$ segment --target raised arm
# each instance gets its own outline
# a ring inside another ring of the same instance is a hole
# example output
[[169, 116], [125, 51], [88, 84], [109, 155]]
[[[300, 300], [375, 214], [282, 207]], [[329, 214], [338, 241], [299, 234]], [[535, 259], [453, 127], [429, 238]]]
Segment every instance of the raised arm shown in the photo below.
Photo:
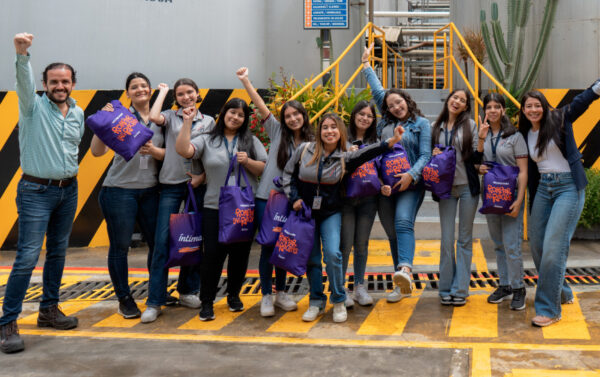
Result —
[[270, 111], [261, 97], [253, 86], [248, 76], [249, 75], [249, 71], [247, 67], [240, 67], [236, 72], [237, 77], [241, 82], [249, 96], [251, 100], [257, 108], [259, 112], [261, 119], [264, 120], [270, 115]]
[[371, 93], [373, 97], [380, 112], [382, 112], [381, 107], [383, 103], [383, 99], [385, 95], [385, 90], [370, 65], [369, 60], [370, 54], [374, 44], [373, 42], [368, 48], [366, 48], [362, 56], [361, 61], [363, 64], [363, 69], [362, 71], [370, 87]]
[[164, 83], [160, 83], [158, 86], [159, 93], [150, 111], [149, 117], [150, 121], [154, 122], [156, 125], [160, 126], [164, 125], [165, 121], [165, 117], [161, 113], [162, 107], [167, 94], [168, 94], [169, 89], [168, 85]]
[[16, 57], [16, 77], [17, 81], [16, 86], [16, 91], [18, 96], [19, 110], [22, 115], [30, 114], [33, 110], [35, 102], [35, 82], [33, 72], [31, 67], [28, 49], [31, 45], [34, 37], [32, 34], [24, 33], [15, 34], [14, 40], [14, 44], [17, 56]]
[[191, 107], [189, 108], [183, 109], [183, 119], [184, 119], [182, 127], [176, 140], [175, 148], [178, 154], [185, 158], [192, 158], [194, 154], [195, 150], [191, 142], [191, 130], [194, 116], [196, 111], [196, 107]]
[[575, 122], [575, 120], [581, 116], [588, 108], [592, 102], [599, 98], [600, 94], [600, 78], [590, 87], [575, 97], [571, 102], [571, 103], [565, 106], [565, 115], [571, 122]]
[[390, 150], [397, 143], [401, 141], [404, 128], [399, 125], [394, 130], [394, 136], [377, 144], [373, 144], [365, 148], [344, 153], [344, 158], [346, 162], [346, 172], [350, 173], [357, 169], [361, 165], [370, 160]]

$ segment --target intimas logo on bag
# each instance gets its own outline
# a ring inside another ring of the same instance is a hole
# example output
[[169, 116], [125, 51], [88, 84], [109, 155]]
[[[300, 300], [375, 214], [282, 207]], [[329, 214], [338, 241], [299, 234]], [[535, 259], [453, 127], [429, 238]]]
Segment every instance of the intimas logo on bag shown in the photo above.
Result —
[[422, 176], [424, 181], [436, 183], [440, 183], [439, 172], [439, 171], [431, 166], [425, 166], [425, 167], [422, 172]]
[[233, 224], [239, 224], [242, 226], [244, 226], [248, 224], [253, 222], [254, 216], [254, 210], [253, 208], [249, 209], [245, 209], [237, 208], [235, 211], [235, 216], [233, 220]]
[[178, 240], [180, 242], [185, 242], [189, 243], [196, 242], [200, 242], [202, 241], [202, 237], [200, 234], [199, 236], [185, 235], [182, 233], [181, 233]]
[[401, 154], [397, 158], [391, 159], [385, 161], [385, 174], [389, 176], [390, 175], [402, 173], [410, 169], [410, 165], [405, 155]]
[[512, 202], [512, 190], [507, 187], [499, 187], [488, 184], [486, 190], [486, 199], [491, 199], [493, 203], [506, 202]]
[[[118, 122], [118, 123], [111, 128], [112, 132], [117, 135], [117, 139], [120, 141], [124, 141], [125, 137], [128, 135], [132, 135], [133, 128], [137, 123], [137, 118], [129, 116], [123, 116]], [[118, 116], [115, 120], [119, 119]]]
[[368, 176], [370, 176], [377, 175], [373, 161], [368, 161], [362, 165], [351, 174], [351, 178], [364, 178]]
[[277, 211], [273, 217], [273, 220], [277, 222], [285, 223], [287, 220], [287, 216], [283, 215], [284, 214], [279, 214]]
[[284, 252], [295, 254], [297, 254], [298, 251], [297, 240], [288, 236], [285, 231], [281, 233], [276, 244], [276, 248]]

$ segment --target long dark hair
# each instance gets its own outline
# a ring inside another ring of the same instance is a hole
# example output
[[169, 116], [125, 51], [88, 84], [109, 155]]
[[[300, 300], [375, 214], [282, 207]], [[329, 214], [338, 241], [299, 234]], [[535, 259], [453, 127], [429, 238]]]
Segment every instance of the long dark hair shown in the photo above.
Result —
[[452, 128], [456, 129], [455, 136], [457, 138], [458, 131], [462, 128], [462, 136], [463, 140], [461, 148], [461, 154], [463, 161], [467, 161], [473, 152], [472, 143], [472, 136], [470, 119], [471, 111], [471, 97], [468, 91], [464, 89], [454, 89], [447, 97], [445, 101], [441, 112], [435, 122], [435, 126], [432, 131], [432, 143], [434, 144], [439, 143], [439, 139], [442, 127], [443, 124], [447, 124], [449, 117], [448, 102], [453, 95], [458, 92], [463, 92], [466, 97], [466, 106], [464, 111], [459, 114]]
[[555, 144], [561, 149], [562, 145], [561, 136], [564, 131], [562, 126], [563, 122], [563, 115], [562, 111], [554, 111], [554, 109], [548, 102], [545, 96], [539, 91], [534, 90], [525, 94], [521, 100], [521, 108], [519, 112], [519, 130], [527, 141], [528, 133], [532, 126], [531, 122], [527, 118], [524, 113], [525, 103], [527, 99], [532, 98], [539, 100], [542, 106], [543, 114], [540, 123], [539, 133], [536, 147], [539, 155], [542, 155], [546, 149], [550, 140], [554, 140]]
[[125, 89], [128, 90], [131, 82], [133, 79], [140, 78], [144, 80], [151, 89], [151, 84], [149, 78], [145, 75], [143, 73], [137, 72], [132, 72], [127, 76], [126, 80]]
[[[504, 96], [496, 92], [491, 92], [486, 95], [483, 99], [483, 110], [485, 115], [486, 106], [491, 102], [499, 103], [502, 109], [506, 109], [506, 104]], [[505, 113], [501, 118], [500, 121], [502, 136], [502, 138], [506, 138], [516, 133], [517, 131], [516, 127], [512, 123], [506, 115]]]
[[244, 119], [243, 123], [237, 131], [238, 138], [237, 143], [237, 147], [238, 151], [245, 151], [251, 159], [256, 159], [256, 153], [253, 141], [253, 136], [248, 127], [250, 114], [250, 109], [246, 102], [239, 98], [231, 98], [222, 108], [218, 116], [215, 127], [209, 133], [211, 142], [219, 141], [214, 147], [219, 147], [223, 141], [225, 134], [225, 115], [229, 109], [236, 108], [241, 108], [244, 113]]
[[[324, 145], [323, 141], [321, 137], [321, 130], [325, 120], [330, 119], [335, 122], [339, 132], [340, 138], [336, 147], [339, 151], [346, 152], [347, 148], [347, 135], [346, 126], [341, 118], [335, 113], [330, 112], [323, 115], [319, 122], [315, 144], [315, 151], [313, 156], [306, 165], [309, 166], [315, 163], [320, 160], [324, 152]], [[342, 158], [342, 172], [344, 169], [344, 161]]]
[[[408, 93], [400, 89], [396, 88], [391, 88], [386, 92], [384, 96], [383, 101], [381, 108], [383, 116], [390, 120], [394, 121], [404, 121], [410, 119], [415, 120], [417, 116], [423, 116], [416, 103]], [[406, 119], [398, 119], [393, 115], [389, 111], [387, 103], [387, 100], [390, 94], [398, 94], [406, 101], [408, 113]]]
[[187, 85], [192, 87], [197, 91], [198, 95], [196, 102], [199, 103], [202, 101], [202, 98], [198, 92], [199, 90], [197, 85], [192, 79], [186, 78], [181, 78], [176, 81], [173, 88], [174, 105], [179, 108], [182, 106], [177, 102], [176, 97], [176, 91], [179, 86]]
[[370, 126], [365, 130], [364, 139], [363, 139], [366, 144], [372, 144], [377, 142], [377, 135], [376, 131], [377, 119], [374, 105], [363, 100], [360, 100], [354, 107], [351, 114], [348, 128], [350, 140], [356, 140], [357, 131], [355, 122], [357, 114], [365, 108], [369, 108], [373, 116]]
[[289, 128], [285, 122], [285, 111], [290, 107], [295, 109], [303, 115], [303, 124], [300, 130], [300, 136], [303, 141], [311, 141], [314, 137], [308, 114], [301, 102], [294, 100], [285, 103], [282, 108], [280, 114], [281, 138], [277, 154], [277, 165], [279, 169], [283, 170], [290, 157], [288, 152], [289, 150], [290, 143], [293, 143], [294, 136], [293, 131]]

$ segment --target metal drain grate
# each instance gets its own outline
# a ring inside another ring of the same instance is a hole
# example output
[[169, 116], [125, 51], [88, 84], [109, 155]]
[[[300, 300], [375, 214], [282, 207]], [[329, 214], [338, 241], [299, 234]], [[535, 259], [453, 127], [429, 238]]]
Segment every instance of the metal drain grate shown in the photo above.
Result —
[[[60, 291], [60, 301], [73, 300], [73, 299], [98, 301], [107, 300], [116, 300], [112, 283], [108, 281], [90, 281], [86, 280], [66, 287]], [[600, 285], [600, 268], [593, 267], [584, 267], [580, 268], [570, 268], [566, 270], [565, 280], [572, 285]], [[394, 287], [391, 273], [375, 273], [365, 275], [365, 284], [368, 291], [372, 293], [382, 293], [390, 290]], [[498, 275], [496, 271], [471, 272], [470, 288], [498, 287]], [[416, 289], [439, 289], [439, 272], [415, 272], [412, 277]], [[308, 279], [302, 277], [288, 276], [286, 283], [286, 290], [289, 294], [298, 295], [306, 295], [309, 291]], [[139, 300], [146, 298], [148, 293], [148, 280], [136, 280], [131, 282], [130, 287], [133, 298]], [[260, 295], [260, 282], [258, 277], [247, 277], [242, 287], [241, 295]], [[43, 287], [41, 283], [34, 283], [29, 286], [24, 301], [29, 302], [37, 302], [41, 301]], [[535, 270], [525, 269], [524, 274], [524, 281], [526, 286], [534, 288], [537, 284], [537, 274]], [[221, 277], [217, 292], [218, 297], [227, 296], [227, 277]], [[168, 282], [168, 292], [171, 293], [176, 290], [177, 280], [171, 278]], [[347, 289], [354, 290], [354, 276], [350, 274], [347, 278]], [[323, 281], [326, 291], [329, 291], [327, 277], [323, 276]], [[6, 286], [0, 286], [0, 298], [3, 298]]]

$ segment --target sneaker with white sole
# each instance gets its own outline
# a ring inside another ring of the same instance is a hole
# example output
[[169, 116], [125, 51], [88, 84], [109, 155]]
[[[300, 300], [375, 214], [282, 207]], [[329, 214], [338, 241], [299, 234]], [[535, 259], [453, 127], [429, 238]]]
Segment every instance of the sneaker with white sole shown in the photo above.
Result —
[[263, 317], [269, 317], [274, 316], [275, 313], [273, 301], [273, 298], [271, 294], [265, 294], [267, 295], [263, 295], [261, 302], [260, 311], [260, 315]]
[[287, 293], [283, 291], [281, 291], [276, 293], [275, 301], [274, 302], [274, 306], [275, 306], [285, 311], [293, 311], [297, 310], [297, 305], [295, 301], [287, 295]]
[[351, 296], [349, 290], [346, 288], [344, 288], [346, 296], [346, 298], [344, 304], [346, 308], [353, 308], [354, 304], [354, 301]]
[[339, 323], [344, 322], [347, 320], [347, 311], [344, 302], [339, 302], [341, 303], [335, 303], [333, 306], [333, 320], [335, 323]]
[[393, 280], [395, 285], [399, 287], [402, 294], [409, 295], [412, 293], [412, 281], [411, 274], [406, 267], [402, 267], [400, 270], [395, 272], [393, 276]]
[[392, 303], [393, 303], [397, 302], [401, 300], [405, 297], [408, 297], [409, 295], [402, 294], [401, 291], [400, 287], [396, 286], [387, 296], [386, 298], [387, 302]]
[[144, 323], [149, 323], [154, 322], [161, 313], [161, 308], [157, 306], [147, 306], [146, 310], [142, 313], [141, 318], [141, 322]]
[[315, 320], [316, 320], [316, 318], [324, 313], [324, 309], [317, 306], [314, 306], [310, 305], [309, 307], [303, 315], [302, 320], [306, 322], [311, 322]]
[[364, 284], [356, 284], [354, 293], [353, 298], [356, 301], [362, 306], [368, 306], [373, 304], [373, 300], [371, 296], [368, 294]]
[[199, 296], [195, 294], [187, 294], [185, 295], [180, 295], [179, 300], [179, 304], [182, 306], [194, 309], [200, 308], [201, 304], [201, 302]]

